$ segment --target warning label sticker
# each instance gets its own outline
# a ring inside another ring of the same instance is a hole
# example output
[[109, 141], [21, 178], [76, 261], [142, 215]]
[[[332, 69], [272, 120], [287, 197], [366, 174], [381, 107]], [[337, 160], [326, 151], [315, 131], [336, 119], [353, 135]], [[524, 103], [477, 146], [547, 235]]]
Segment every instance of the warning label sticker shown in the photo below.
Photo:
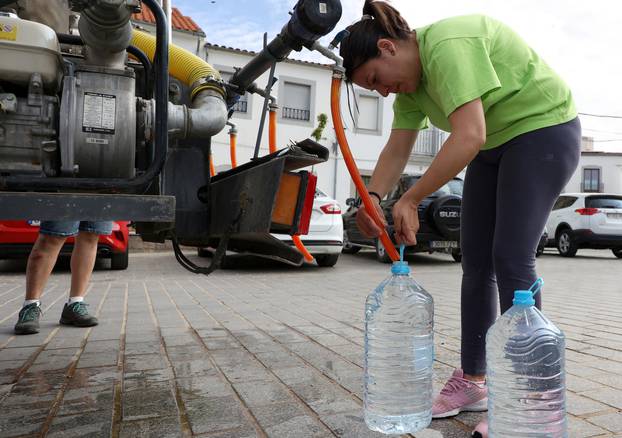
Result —
[[82, 128], [83, 132], [90, 132], [111, 134], [115, 134], [116, 97], [113, 95], [86, 92], [84, 95], [83, 116], [83, 121]]
[[6, 40], [15, 41], [17, 37], [17, 34], [18, 26], [14, 24], [10, 24], [6, 23], [7, 24], [0, 24], [0, 39]]

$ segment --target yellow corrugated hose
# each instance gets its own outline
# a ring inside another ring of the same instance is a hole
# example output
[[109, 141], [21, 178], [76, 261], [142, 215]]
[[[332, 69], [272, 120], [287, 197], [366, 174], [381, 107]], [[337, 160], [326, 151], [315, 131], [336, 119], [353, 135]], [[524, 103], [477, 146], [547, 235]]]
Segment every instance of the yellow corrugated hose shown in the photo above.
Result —
[[[201, 79], [207, 77], [212, 77], [217, 80], [221, 80], [220, 73], [205, 61], [187, 50], [175, 45], [169, 44], [169, 74], [187, 85], [191, 86]], [[151, 61], [153, 61], [156, 47], [156, 38], [150, 34], [134, 29], [131, 44], [135, 46], [145, 53]], [[192, 99], [200, 91], [208, 89], [212, 89], [220, 94], [225, 98], [225, 93], [223, 88], [213, 84], [203, 84], [193, 89], [191, 95]]]

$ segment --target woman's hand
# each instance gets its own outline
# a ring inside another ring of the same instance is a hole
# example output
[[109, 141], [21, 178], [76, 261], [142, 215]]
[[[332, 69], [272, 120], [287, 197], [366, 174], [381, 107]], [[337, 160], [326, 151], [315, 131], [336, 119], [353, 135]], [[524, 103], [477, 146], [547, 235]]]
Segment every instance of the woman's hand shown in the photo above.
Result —
[[[361, 205], [358, 210], [356, 216], [356, 222], [358, 227], [365, 236], [369, 238], [374, 238], [378, 237], [381, 233], [381, 229], [374, 221], [370, 215], [366, 210], [364, 205]], [[377, 212], [383, 222], [384, 227], [386, 227], [386, 220], [383, 212], [378, 201], [375, 197], [372, 197], [372, 201]]]
[[419, 228], [418, 209], [418, 204], [407, 196], [409, 194], [407, 193], [400, 198], [398, 202], [394, 205], [392, 213], [393, 214], [395, 238], [399, 244], [412, 245], [416, 245], [416, 234]]

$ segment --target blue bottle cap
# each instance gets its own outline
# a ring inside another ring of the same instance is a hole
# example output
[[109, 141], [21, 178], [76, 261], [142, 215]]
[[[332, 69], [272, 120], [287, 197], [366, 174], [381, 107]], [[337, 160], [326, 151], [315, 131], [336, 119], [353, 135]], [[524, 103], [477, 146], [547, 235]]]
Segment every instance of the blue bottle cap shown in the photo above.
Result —
[[407, 262], [401, 261], [395, 261], [397, 262], [393, 262], [391, 269], [391, 273], [395, 275], [409, 275], [410, 273], [410, 269]]
[[535, 305], [535, 301], [533, 297], [533, 292], [530, 290], [516, 290], [514, 293], [513, 305], [524, 305], [531, 306]]

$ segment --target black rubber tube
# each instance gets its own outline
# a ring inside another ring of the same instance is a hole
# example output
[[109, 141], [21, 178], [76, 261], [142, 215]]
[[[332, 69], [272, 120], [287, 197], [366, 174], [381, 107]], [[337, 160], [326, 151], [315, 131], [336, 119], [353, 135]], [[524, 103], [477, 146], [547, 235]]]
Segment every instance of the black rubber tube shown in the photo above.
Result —
[[155, 118], [155, 149], [154, 160], [143, 174], [131, 179], [113, 178], [52, 178], [17, 176], [0, 177], [0, 189], [5, 190], [28, 191], [56, 191], [70, 189], [80, 191], [100, 191], [130, 193], [143, 193], [161, 171], [165, 163], [168, 149], [168, 59], [169, 61], [167, 22], [165, 13], [155, 0], [143, 0], [144, 4], [151, 10], [156, 20], [155, 86], [156, 113]]
[[[136, 57], [142, 65], [145, 71], [146, 89], [146, 93], [145, 98], [150, 99], [153, 93], [152, 87], [153, 79], [153, 67], [151, 62], [146, 54], [136, 46], [131, 45], [127, 47], [127, 52]], [[84, 42], [80, 36], [60, 33], [56, 33], [58, 40], [61, 44], [84, 45]]]

